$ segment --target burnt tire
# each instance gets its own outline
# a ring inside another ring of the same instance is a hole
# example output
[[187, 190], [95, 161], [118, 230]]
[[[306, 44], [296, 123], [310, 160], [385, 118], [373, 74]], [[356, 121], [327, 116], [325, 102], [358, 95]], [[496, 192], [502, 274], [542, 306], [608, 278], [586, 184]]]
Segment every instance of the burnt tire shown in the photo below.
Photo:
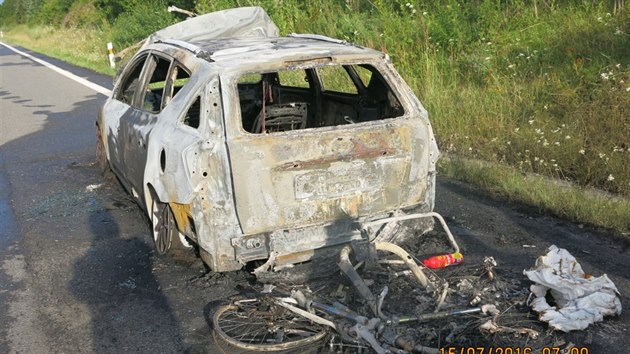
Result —
[[113, 179], [114, 177], [113, 171], [111, 170], [104, 145], [103, 140], [100, 134], [100, 130], [98, 126], [96, 128], [96, 136], [97, 140], [96, 145], [96, 166], [100, 174], [107, 179]]
[[170, 257], [183, 260], [194, 258], [195, 255], [193, 245], [186, 240], [185, 236], [180, 233], [178, 229], [170, 206], [157, 200], [157, 198], [153, 198], [150, 218], [155, 251], [159, 256]]

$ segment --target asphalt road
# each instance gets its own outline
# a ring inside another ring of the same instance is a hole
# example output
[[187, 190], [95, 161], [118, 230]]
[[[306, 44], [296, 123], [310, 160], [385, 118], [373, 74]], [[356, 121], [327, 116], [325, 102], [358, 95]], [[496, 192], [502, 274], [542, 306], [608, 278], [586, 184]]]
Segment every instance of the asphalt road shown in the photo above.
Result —
[[[94, 118], [105, 97], [36, 63], [0, 46], [0, 352], [15, 353], [85, 352], [110, 353], [133, 352], [173, 352], [210, 353], [231, 351], [213, 341], [208, 320], [216, 303], [238, 292], [234, 287], [246, 278], [246, 274], [207, 275], [201, 263], [177, 264], [158, 259], [153, 255], [147, 220], [115, 181], [103, 179], [94, 165]], [[491, 199], [469, 186], [440, 178], [438, 187], [437, 210], [447, 218], [470, 263], [480, 262], [484, 256], [494, 256], [500, 264], [518, 272], [533, 265], [536, 258], [551, 244], [566, 248], [579, 258], [586, 271], [596, 275], [607, 273], [620, 290], [624, 308], [630, 308], [630, 254], [627, 243], [615, 240], [604, 230], [595, 230], [534, 212], [523, 207]], [[592, 349], [589, 353], [604, 353], [630, 346], [630, 317], [627, 312], [608, 320], [573, 340]], [[109, 78], [51, 60], [65, 69], [105, 86], [111, 86]]]
[[[136, 206], [128, 200], [116, 182], [103, 180], [93, 165], [95, 140], [94, 118], [105, 97], [43, 66], [0, 46], [0, 107], [1, 115], [0, 144], [0, 257], [2, 265], [0, 273], [0, 352], [42, 353], [57, 352], [182, 352], [199, 343], [203, 351], [212, 352], [208, 327], [201, 311], [195, 323], [193, 316], [179, 319], [172, 307], [183, 298], [169, 299], [163, 290], [173, 285], [159, 280], [154, 271], [162, 265], [153, 260], [147, 224]], [[56, 63], [93, 81], [111, 85], [111, 79], [62, 64]], [[182, 277], [190, 277], [203, 270], [199, 263], [196, 267], [183, 267]], [[101, 185], [94, 193], [85, 189], [91, 185]], [[196, 335], [197, 329], [204, 334]]]

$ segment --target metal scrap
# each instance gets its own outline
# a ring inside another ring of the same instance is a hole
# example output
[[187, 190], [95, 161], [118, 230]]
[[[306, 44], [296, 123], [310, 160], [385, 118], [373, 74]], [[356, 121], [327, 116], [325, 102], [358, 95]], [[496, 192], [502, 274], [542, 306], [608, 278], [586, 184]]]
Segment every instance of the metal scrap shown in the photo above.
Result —
[[526, 335], [532, 339], [536, 339], [540, 334], [539, 332], [529, 328], [514, 328], [503, 326], [497, 325], [493, 319], [491, 319], [482, 324], [479, 328], [482, 333], [490, 334], [503, 333], [510, 333], [518, 335]]

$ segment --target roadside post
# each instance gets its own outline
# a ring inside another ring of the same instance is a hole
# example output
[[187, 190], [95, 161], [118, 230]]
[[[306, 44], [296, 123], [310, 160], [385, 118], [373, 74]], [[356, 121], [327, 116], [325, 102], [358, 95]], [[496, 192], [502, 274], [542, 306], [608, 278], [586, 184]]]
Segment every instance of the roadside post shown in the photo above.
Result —
[[111, 68], [115, 68], [114, 56], [113, 51], [113, 46], [112, 42], [108, 42], [107, 44], [109, 63], [110, 61], [110, 66]]

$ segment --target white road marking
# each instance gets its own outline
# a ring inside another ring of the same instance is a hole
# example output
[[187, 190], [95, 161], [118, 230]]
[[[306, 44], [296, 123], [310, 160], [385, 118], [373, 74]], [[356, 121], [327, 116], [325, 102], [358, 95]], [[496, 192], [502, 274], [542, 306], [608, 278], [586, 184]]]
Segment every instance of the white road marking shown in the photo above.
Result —
[[96, 84], [74, 74], [49, 63], [43, 60], [37, 58], [27, 53], [21, 51], [3, 42], [0, 42], [0, 46], [1, 45], [16, 53], [36, 62], [60, 74], [93, 90], [106, 96], [111, 96], [111, 90]]

